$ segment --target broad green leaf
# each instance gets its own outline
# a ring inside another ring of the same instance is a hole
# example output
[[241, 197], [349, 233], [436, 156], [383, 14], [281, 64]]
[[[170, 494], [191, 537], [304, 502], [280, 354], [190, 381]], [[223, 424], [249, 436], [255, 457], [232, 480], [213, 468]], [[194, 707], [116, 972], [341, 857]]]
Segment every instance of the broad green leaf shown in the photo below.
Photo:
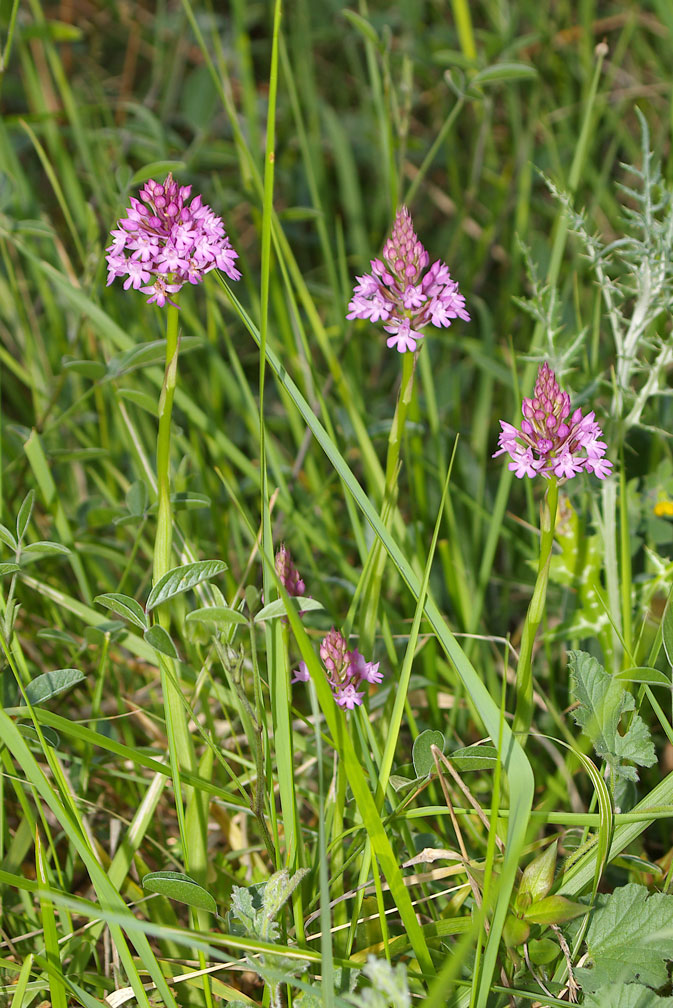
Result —
[[156, 399], [151, 396], [147, 393], [140, 390], [125, 388], [120, 388], [117, 390], [120, 398], [127, 400], [147, 412], [156, 417], [158, 412], [158, 405]]
[[512, 62], [502, 62], [486, 68], [475, 75], [470, 82], [473, 87], [477, 85], [505, 83], [518, 80], [534, 80], [539, 76], [536, 68], [528, 64]]
[[248, 624], [248, 619], [243, 613], [233, 609], [225, 607], [217, 607], [213, 606], [196, 609], [187, 614], [185, 622], [208, 623], [219, 625], [228, 625], [232, 623], [243, 624]]
[[[22, 736], [30, 742], [40, 742], [36, 727], [30, 722], [19, 722], [17, 726]], [[53, 748], [58, 748], [60, 741], [60, 737], [57, 731], [47, 726], [42, 726], [41, 730], [46, 743]]]
[[171, 500], [174, 510], [192, 510], [210, 507], [212, 502], [208, 496], [201, 494], [179, 492], [171, 495]]
[[101, 361], [69, 359], [63, 361], [63, 370], [72, 372], [95, 381], [101, 379], [105, 374], [107, 369], [105, 364]]
[[22, 550], [21, 558], [54, 555], [69, 555], [71, 551], [69, 548], [60, 543], [51, 541], [38, 541], [25, 546]]
[[56, 20], [42, 20], [33, 24], [25, 25], [22, 31], [22, 38], [26, 40], [32, 38], [43, 40], [48, 40], [58, 43], [70, 43], [82, 41], [83, 35], [83, 29], [77, 25], [67, 22]]
[[180, 659], [174, 643], [165, 628], [158, 624], [155, 624], [144, 632], [144, 640], [161, 653], [175, 659]]
[[33, 705], [38, 705], [67, 690], [84, 680], [85, 676], [80, 670], [72, 668], [64, 668], [41, 674], [26, 684], [24, 688], [29, 701]]
[[673, 1008], [673, 997], [662, 997], [655, 994], [650, 988], [637, 983], [617, 983], [602, 987], [597, 992], [586, 994], [582, 1003], [585, 1008]]
[[632, 715], [627, 729], [621, 735], [618, 729], [622, 715], [635, 709], [635, 701], [618, 680], [607, 674], [599, 662], [588, 653], [580, 651], [570, 651], [569, 656], [569, 667], [571, 675], [571, 694], [574, 700], [579, 701], [579, 707], [572, 713], [576, 723], [581, 726], [592, 742], [598, 756], [606, 761], [616, 775], [629, 780], [639, 780], [634, 767], [624, 765], [623, 761], [627, 759], [639, 765], [650, 766], [655, 762], [656, 756], [648, 728], [637, 713]]
[[15, 573], [21, 569], [19, 565], [15, 563], [6, 563], [0, 563], [0, 577], [10, 574]]
[[544, 925], [564, 923], [588, 912], [589, 908], [585, 905], [570, 900], [560, 895], [550, 895], [530, 905], [523, 915], [528, 922]]
[[554, 841], [546, 850], [526, 866], [522, 876], [515, 905], [517, 909], [524, 909], [520, 901], [522, 896], [528, 896], [528, 905], [533, 904], [543, 899], [547, 896], [553, 884], [557, 855], [557, 841]]
[[33, 509], [35, 496], [35, 492], [31, 489], [25, 497], [22, 503], [17, 516], [16, 525], [17, 538], [20, 542], [22, 540], [31, 517]]
[[136, 481], [130, 485], [126, 495], [126, 506], [130, 514], [136, 517], [141, 517], [145, 512], [149, 503], [147, 485], [142, 481]]
[[129, 188], [135, 188], [149, 179], [159, 177], [163, 178], [170, 172], [178, 174], [185, 172], [186, 168], [185, 162], [180, 160], [159, 160], [145, 165], [136, 171], [132, 177], [129, 184]]
[[375, 29], [369, 21], [356, 12], [346, 8], [341, 12], [346, 19], [360, 32], [362, 36], [377, 47], [381, 47], [381, 42]]
[[157, 871], [144, 876], [142, 880], [142, 886], [147, 891], [163, 895], [169, 898], [195, 908], [206, 910], [212, 913], [217, 913], [217, 906], [214, 899], [210, 893], [188, 876], [182, 873], [170, 871]]
[[[578, 970], [578, 979], [586, 991], [599, 991], [604, 987], [617, 981], [624, 983], [638, 982], [656, 988], [666, 984], [668, 977], [667, 963], [671, 960], [673, 929], [673, 895], [658, 893], [649, 894], [646, 887], [632, 883], [614, 890], [610, 895], [600, 894], [585, 937], [590, 966]], [[603, 1001], [603, 1005], [612, 1006], [612, 1002]]]
[[457, 749], [447, 755], [451, 762], [461, 772], [480, 769], [494, 769], [498, 759], [497, 749], [490, 745], [475, 745]]
[[[166, 339], [162, 339], [136, 345], [114, 357], [107, 364], [107, 380], [116, 379], [136, 369], [165, 364]], [[203, 344], [203, 340], [199, 337], [191, 337], [185, 336], [180, 339], [180, 350], [181, 356]]]
[[[286, 615], [286, 607], [283, 599], [277, 599], [262, 608], [254, 617], [255, 622], [269, 621]], [[304, 612], [315, 610], [322, 609], [323, 605], [318, 600], [311, 598], [300, 596], [292, 599], [293, 603], [298, 611]]]
[[148, 627], [147, 617], [142, 607], [135, 599], [120, 593], [105, 593], [94, 598], [94, 602], [99, 604], [121, 616], [133, 623], [141, 629], [145, 631]]
[[417, 736], [413, 744], [412, 757], [415, 771], [417, 778], [424, 778], [434, 769], [435, 763], [431, 751], [433, 745], [443, 751], [445, 740], [444, 736], [441, 732], [428, 729]]
[[632, 667], [616, 673], [615, 678], [622, 682], [629, 682], [646, 683], [650, 685], [660, 685], [671, 689], [671, 679], [659, 670], [647, 667]]
[[0, 524], [0, 540], [13, 551], [16, 552], [18, 544], [12, 532], [4, 525]]
[[154, 586], [149, 595], [146, 608], [149, 611], [157, 606], [205, 581], [212, 579], [227, 569], [227, 565], [221, 560], [205, 560], [177, 567], [167, 572]]
[[673, 607], [672, 603], [673, 597], [673, 588], [672, 588], [667, 601], [665, 608], [661, 626], [663, 644], [665, 652], [669, 665], [673, 667]]

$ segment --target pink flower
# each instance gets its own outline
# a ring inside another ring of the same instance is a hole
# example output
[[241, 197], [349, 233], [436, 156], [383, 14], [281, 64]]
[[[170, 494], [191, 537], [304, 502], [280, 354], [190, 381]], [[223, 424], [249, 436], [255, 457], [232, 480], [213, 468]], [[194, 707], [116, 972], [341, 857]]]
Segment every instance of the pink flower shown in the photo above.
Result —
[[[362, 704], [366, 692], [357, 688], [363, 683], [377, 685], [383, 680], [383, 673], [379, 671], [379, 663], [367, 662], [357, 649], [350, 650], [343, 634], [332, 627], [323, 639], [320, 646], [320, 655], [325, 671], [326, 676], [337, 704], [344, 709], [351, 710]], [[291, 683], [307, 681], [310, 677], [306, 664], [301, 662]]]
[[546, 363], [539, 368], [533, 398], [524, 398], [522, 405], [523, 418], [519, 429], [504, 421], [500, 421], [501, 427], [497, 451], [493, 453], [493, 458], [504, 453], [510, 456], [508, 467], [518, 478], [533, 477], [539, 473], [547, 479], [552, 475], [563, 480], [571, 478], [583, 471], [591, 472], [601, 480], [610, 475], [613, 463], [604, 457], [607, 447], [593, 411], [583, 417], [580, 409], [571, 410], [569, 394], [560, 389], [553, 372]]
[[178, 186], [170, 173], [162, 184], [150, 179], [140, 191], [140, 198], [130, 197], [130, 206], [111, 234], [113, 241], [107, 248], [108, 285], [118, 277], [125, 277], [124, 288], [134, 287], [149, 295], [148, 302], [162, 306], [167, 303], [176, 304], [166, 295], [177, 293], [186, 282], [194, 284], [201, 282], [205, 274], [216, 267], [235, 281], [242, 276], [235, 266], [237, 254], [231, 245], [221, 221], [198, 195], [188, 203], [191, 186]]
[[371, 259], [371, 273], [357, 277], [346, 317], [349, 321], [358, 318], [378, 322], [385, 322], [384, 330], [392, 335], [387, 340], [387, 346], [396, 348], [400, 353], [417, 351], [417, 341], [424, 335], [421, 330], [429, 324], [438, 328], [450, 326], [454, 318], [470, 321], [463, 295], [459, 294], [457, 282], [452, 280], [448, 268], [441, 260], [437, 260], [428, 268], [429, 256], [413, 230], [413, 224], [407, 208], [403, 206], [397, 213], [391, 236], [384, 245], [383, 259]]

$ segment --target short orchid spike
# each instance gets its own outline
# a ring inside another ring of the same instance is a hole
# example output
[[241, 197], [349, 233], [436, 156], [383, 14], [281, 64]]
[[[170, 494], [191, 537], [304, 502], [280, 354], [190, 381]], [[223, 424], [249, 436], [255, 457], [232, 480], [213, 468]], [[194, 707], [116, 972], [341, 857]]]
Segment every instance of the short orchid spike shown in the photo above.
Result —
[[390, 334], [387, 340], [388, 347], [395, 347], [400, 353], [416, 351], [419, 340], [424, 336], [423, 329], [429, 324], [438, 328], [450, 326], [454, 318], [470, 321], [464, 299], [444, 262], [437, 260], [428, 269], [429, 255], [416, 235], [408, 209], [403, 205], [397, 214], [390, 238], [385, 243], [381, 259], [371, 260], [371, 273], [358, 277], [348, 309], [347, 319], [368, 319], [373, 322], [381, 321], [386, 332]]
[[[347, 640], [341, 632], [332, 627], [323, 640], [320, 646], [320, 655], [327, 678], [337, 704], [344, 709], [351, 710], [363, 703], [365, 691], [357, 688], [363, 683], [379, 685], [383, 678], [383, 673], [379, 671], [379, 663], [367, 662], [357, 649], [349, 649]], [[310, 674], [305, 663], [301, 662], [299, 668], [294, 674], [292, 683], [308, 681]]]
[[492, 457], [506, 453], [511, 457], [508, 467], [519, 478], [541, 475], [546, 478], [569, 479], [584, 471], [595, 474], [599, 479], [605, 479], [612, 471], [613, 463], [604, 457], [607, 447], [593, 411], [584, 416], [578, 408], [572, 414], [569, 394], [560, 388], [553, 372], [545, 362], [539, 369], [533, 397], [522, 399], [522, 419], [520, 429], [502, 420], [497, 450]]

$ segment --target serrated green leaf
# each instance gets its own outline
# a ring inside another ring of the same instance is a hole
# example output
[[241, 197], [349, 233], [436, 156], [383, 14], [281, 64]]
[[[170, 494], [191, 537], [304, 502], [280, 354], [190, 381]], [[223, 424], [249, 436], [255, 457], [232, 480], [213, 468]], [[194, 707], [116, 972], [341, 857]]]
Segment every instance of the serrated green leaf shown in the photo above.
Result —
[[635, 983], [617, 983], [602, 987], [595, 993], [587, 993], [582, 1001], [584, 1008], [673, 1008], [673, 997], [659, 997], [648, 987]]
[[33, 509], [35, 496], [35, 492], [31, 489], [26, 495], [22, 503], [17, 516], [16, 525], [16, 532], [18, 541], [22, 540], [31, 517]]
[[21, 567], [15, 563], [7, 562], [9, 563], [0, 563], [0, 577], [20, 571]]
[[175, 659], [180, 659], [174, 643], [165, 628], [158, 624], [155, 624], [143, 633], [145, 641], [161, 653]]
[[84, 680], [85, 676], [80, 670], [72, 668], [64, 668], [41, 674], [26, 684], [24, 688], [29, 701], [33, 705], [38, 705], [67, 690]]
[[265, 885], [262, 896], [262, 906], [265, 917], [270, 920], [274, 920], [282, 907], [307, 873], [309, 869], [299, 869], [291, 878], [287, 869], [282, 869], [271, 876]]
[[[286, 615], [286, 608], [283, 599], [277, 599], [262, 608], [254, 617], [255, 622], [269, 621]], [[316, 599], [300, 596], [291, 599], [296, 607], [298, 611], [305, 612], [324, 608], [322, 604]]]
[[616, 981], [623, 983], [639, 982], [657, 989], [667, 982], [668, 975], [667, 964], [671, 958], [671, 932], [673, 917], [673, 895], [661, 893], [649, 894], [645, 887], [632, 883], [616, 889], [609, 895], [600, 894], [585, 937], [591, 968], [578, 969], [578, 979], [586, 991], [597, 991]]
[[472, 770], [485, 769], [494, 769], [498, 759], [498, 753], [494, 746], [487, 745], [475, 745], [467, 747], [456, 749], [447, 756], [457, 769], [461, 772]]
[[148, 623], [146, 615], [142, 607], [135, 599], [120, 593], [105, 593], [94, 598], [94, 602], [99, 604], [112, 611], [133, 623], [144, 631], [148, 628]]
[[636, 702], [616, 678], [608, 675], [598, 661], [588, 653], [580, 651], [570, 651], [569, 658], [571, 693], [573, 699], [579, 701], [579, 707], [572, 713], [576, 723], [582, 727], [592, 742], [598, 756], [606, 761], [616, 775], [631, 780], [638, 780], [636, 768], [623, 765], [623, 760], [627, 759], [641, 766], [650, 766], [655, 762], [656, 756], [649, 732], [639, 715], [634, 714], [623, 736], [618, 730], [622, 714], [633, 710]]
[[167, 572], [152, 589], [149, 595], [146, 608], [150, 611], [157, 606], [205, 581], [209, 580], [218, 575], [228, 568], [222, 560], [205, 560], [177, 567]]
[[142, 880], [142, 886], [147, 891], [163, 895], [169, 898], [195, 908], [206, 910], [212, 913], [217, 913], [217, 906], [214, 899], [210, 893], [188, 876], [182, 873], [170, 871], [157, 871], [144, 876]]
[[13, 534], [7, 527], [0, 523], [0, 540], [13, 551], [16, 552], [18, 544]]
[[196, 609], [187, 614], [186, 618], [186, 622], [207, 623], [218, 625], [228, 625], [232, 623], [241, 624], [248, 624], [248, 619], [244, 614], [236, 610], [226, 607], [217, 607], [213, 606]]
[[412, 756], [415, 771], [417, 778], [424, 778], [431, 772], [435, 765], [431, 750], [433, 745], [443, 751], [445, 740], [444, 736], [441, 732], [428, 729], [417, 736], [413, 743]]

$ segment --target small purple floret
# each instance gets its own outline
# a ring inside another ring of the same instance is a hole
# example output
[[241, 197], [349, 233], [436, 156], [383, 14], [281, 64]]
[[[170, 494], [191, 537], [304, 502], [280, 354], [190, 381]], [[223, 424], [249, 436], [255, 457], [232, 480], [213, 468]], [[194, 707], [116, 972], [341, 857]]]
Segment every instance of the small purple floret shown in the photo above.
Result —
[[592, 473], [602, 480], [611, 474], [613, 463], [604, 457], [607, 447], [593, 411], [583, 417], [580, 409], [571, 410], [569, 394], [560, 389], [553, 372], [545, 362], [539, 369], [533, 397], [524, 399], [522, 405], [523, 420], [519, 429], [504, 421], [500, 421], [501, 427], [497, 450], [492, 457], [505, 453], [510, 456], [509, 469], [519, 478], [541, 475], [546, 478], [555, 477], [562, 480], [571, 478], [584, 471]]
[[470, 321], [463, 295], [459, 294], [457, 282], [452, 280], [447, 266], [439, 259], [428, 268], [429, 256], [413, 230], [413, 224], [407, 208], [403, 206], [397, 213], [391, 236], [383, 247], [383, 259], [371, 259], [371, 273], [357, 277], [346, 318], [350, 320], [358, 318], [385, 323], [383, 327], [388, 334], [387, 347], [395, 347], [400, 353], [416, 351], [418, 342], [424, 335], [422, 329], [429, 324], [438, 328], [450, 326], [454, 318]]
[[[348, 711], [362, 704], [365, 694], [364, 690], [359, 691], [358, 687], [363, 683], [377, 685], [383, 680], [383, 673], [379, 671], [379, 663], [367, 662], [357, 649], [349, 649], [347, 641], [341, 632], [332, 627], [323, 640], [320, 646], [320, 655], [328, 681], [337, 704]], [[292, 683], [307, 681], [310, 677], [306, 663], [300, 662], [299, 669], [294, 672]]]
[[176, 294], [186, 282], [193, 284], [200, 283], [206, 273], [217, 267], [234, 281], [242, 276], [234, 264], [238, 255], [231, 245], [222, 221], [198, 195], [188, 202], [192, 186], [178, 186], [170, 173], [162, 185], [150, 179], [140, 191], [140, 200], [131, 196], [127, 216], [118, 221], [118, 227], [111, 232], [113, 243], [107, 247], [108, 286], [118, 277], [125, 277], [124, 289], [133, 288], [149, 295], [148, 302], [163, 307], [166, 303], [175, 304], [169, 295]]

